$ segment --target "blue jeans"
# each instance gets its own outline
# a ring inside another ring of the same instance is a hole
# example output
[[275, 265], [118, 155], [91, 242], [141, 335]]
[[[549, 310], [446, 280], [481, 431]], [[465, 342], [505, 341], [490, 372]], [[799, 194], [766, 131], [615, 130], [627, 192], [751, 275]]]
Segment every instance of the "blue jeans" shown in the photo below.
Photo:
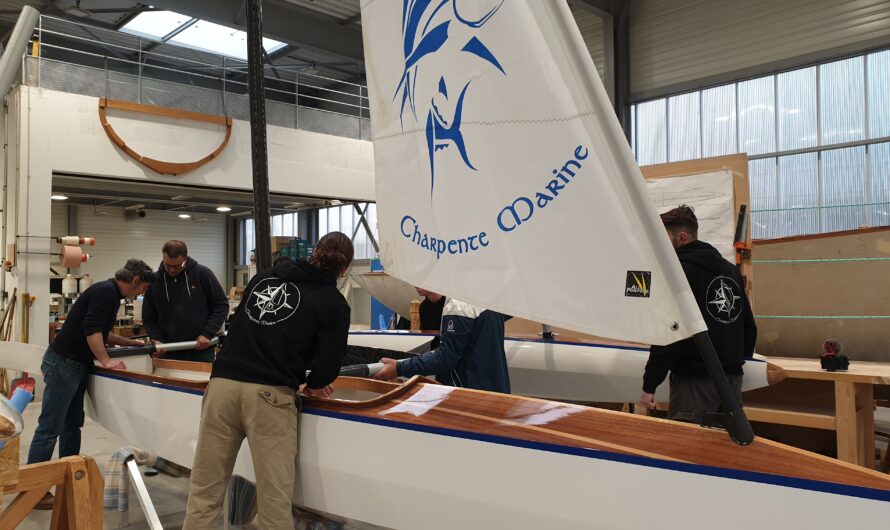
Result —
[[84, 422], [84, 397], [87, 385], [88, 367], [77, 361], [63, 357], [48, 348], [44, 355], [41, 367], [46, 385], [37, 427], [29, 450], [28, 464], [51, 460], [57, 437], [59, 441], [59, 458], [80, 454], [81, 428]]

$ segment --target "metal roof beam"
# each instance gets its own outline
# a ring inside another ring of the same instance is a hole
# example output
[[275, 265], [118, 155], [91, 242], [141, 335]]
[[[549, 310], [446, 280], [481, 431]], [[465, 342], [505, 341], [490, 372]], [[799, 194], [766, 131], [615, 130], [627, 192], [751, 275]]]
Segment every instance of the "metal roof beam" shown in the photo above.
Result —
[[[305, 9], [266, 2], [263, 7], [263, 27], [265, 35], [278, 40], [333, 53], [360, 61], [364, 61], [361, 30], [354, 25], [345, 26]], [[242, 0], [154, 0], [151, 5], [231, 27], [240, 11]], [[241, 24], [239, 29], [245, 29]]]

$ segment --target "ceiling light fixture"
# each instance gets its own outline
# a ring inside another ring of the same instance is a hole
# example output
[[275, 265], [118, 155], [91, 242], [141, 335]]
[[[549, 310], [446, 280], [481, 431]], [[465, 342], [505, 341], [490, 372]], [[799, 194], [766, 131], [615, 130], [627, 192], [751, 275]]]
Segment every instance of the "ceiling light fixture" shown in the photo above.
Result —
[[176, 196], [172, 196], [171, 199], [173, 201], [182, 201], [187, 199], [191, 197], [190, 196], [182, 195], [174, 195]]
[[250, 210], [245, 210], [247, 211], [243, 211], [235, 213], [230, 215], [230, 217], [240, 218], [242, 217], [246, 217], [252, 215], [252, 211]]
[[63, 201], [68, 199], [68, 196], [61, 194], [55, 194], [51, 195], [51, 200]]
[[131, 211], [143, 209], [145, 208], [145, 204], [133, 204], [135, 205], [126, 206], [123, 210]]
[[178, 217], [181, 219], [190, 219], [191, 217], [192, 216], [188, 214], [183, 213], [178, 215]]
[[224, 213], [229, 212], [233, 209], [232, 208], [227, 206], [220, 206], [216, 208], [216, 211]]

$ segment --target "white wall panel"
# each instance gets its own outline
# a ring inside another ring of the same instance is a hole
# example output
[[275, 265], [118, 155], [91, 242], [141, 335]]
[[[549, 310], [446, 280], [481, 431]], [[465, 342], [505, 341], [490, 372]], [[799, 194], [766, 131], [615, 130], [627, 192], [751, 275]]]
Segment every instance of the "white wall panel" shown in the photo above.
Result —
[[[180, 219], [176, 216], [181, 213], [146, 209], [147, 217], [125, 220], [123, 216], [123, 209], [112, 207], [99, 207], [94, 211], [94, 207], [81, 205], [76, 207], [80, 235], [96, 237], [96, 245], [87, 251], [92, 254], [91, 260], [80, 269], [80, 273], [88, 273], [97, 280], [110, 278], [129, 258], [139, 258], [155, 268], [161, 263], [161, 247], [168, 239], [177, 239], [185, 241], [189, 249], [189, 255], [212, 270], [221, 283], [225, 286], [225, 216], [212, 214], [198, 214], [199, 218], [209, 219], [201, 222]], [[108, 215], [95, 215], [104, 211]]]
[[630, 15], [631, 87], [632, 99], [637, 100], [751, 76], [863, 50], [890, 46], [890, 3], [885, 0], [742, 0], [638, 0], [632, 2]]

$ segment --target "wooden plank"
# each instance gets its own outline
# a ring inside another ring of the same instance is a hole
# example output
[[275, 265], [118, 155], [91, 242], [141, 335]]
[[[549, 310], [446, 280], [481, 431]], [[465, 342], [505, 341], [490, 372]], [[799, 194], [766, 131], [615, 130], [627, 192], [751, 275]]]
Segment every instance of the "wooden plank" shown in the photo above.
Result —
[[749, 420], [753, 421], [778, 424], [829, 430], [835, 430], [836, 426], [836, 421], [834, 416], [830, 414], [798, 410], [794, 410], [782, 407], [766, 406], [750, 406], [746, 404], [744, 408]]
[[875, 436], [874, 403], [873, 386], [870, 384], [854, 383], [854, 388], [856, 408], [856, 432], [858, 443], [859, 464], [869, 469], [875, 469]]
[[861, 228], [849, 230], [826, 233], [801, 235], [770, 239], [762, 239], [754, 240], [754, 244], [759, 246], [764, 245], [777, 244], [802, 241], [836, 238], [846, 236], [855, 236], [859, 235], [890, 231], [890, 227], [883, 226], [877, 227]]
[[768, 361], [784, 370], [787, 378], [798, 379], [850, 382], [851, 383], [866, 383], [876, 385], [890, 385], [890, 363], [862, 361], [851, 361], [849, 370], [841, 372], [830, 372], [822, 369], [819, 359], [813, 358], [798, 358], [776, 357], [771, 356]]
[[859, 446], [857, 439], [858, 429], [857, 425], [856, 400], [854, 382], [837, 381], [835, 385], [837, 445], [838, 460], [855, 464], [860, 464]]
[[34, 507], [49, 490], [50, 486], [44, 487], [20, 493], [0, 515], [0, 528], [7, 529], [14, 529], [28, 516]]
[[78, 457], [69, 457], [65, 459], [28, 465], [20, 467], [19, 481], [15, 484], [2, 486], [3, 495], [8, 494], [22, 492], [45, 486], [49, 486], [60, 484], [64, 481], [65, 466], [60, 464], [72, 458], [80, 458]]
[[97, 521], [100, 529], [104, 518], [104, 478], [97, 464], [94, 459], [88, 458], [86, 463], [90, 489], [89, 504], [92, 510], [92, 520]]
[[189, 121], [195, 121], [221, 125], [231, 125], [232, 119], [228, 116], [200, 113], [173, 108], [152, 105], [112, 99], [100, 98], [100, 107], [144, 114], [154, 115], [186, 120]]
[[212, 369], [212, 363], [177, 360], [158, 358], [152, 359], [153, 368], [180, 370], [197, 372], [202, 373], [210, 373]]
[[69, 528], [68, 509], [69, 501], [64, 487], [57, 487], [54, 502], [50, 526], [51, 530], [68, 530]]
[[85, 460], [78, 462], [72, 462], [66, 471], [66, 478], [64, 486], [66, 496], [68, 500], [67, 512], [69, 528], [80, 530], [102, 530], [102, 521], [93, 521], [93, 512], [90, 503], [90, 482]]

